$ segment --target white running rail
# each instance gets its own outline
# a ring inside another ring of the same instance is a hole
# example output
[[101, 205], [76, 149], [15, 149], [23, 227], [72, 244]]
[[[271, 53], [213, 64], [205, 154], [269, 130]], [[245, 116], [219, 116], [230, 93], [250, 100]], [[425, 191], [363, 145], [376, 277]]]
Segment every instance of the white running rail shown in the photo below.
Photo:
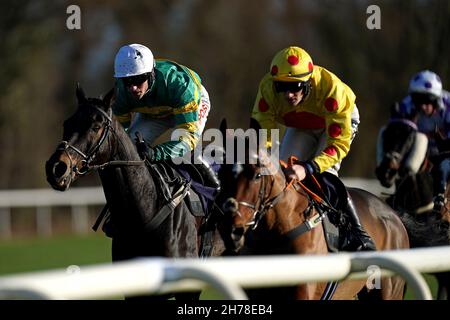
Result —
[[[12, 214], [11, 209], [18, 208], [36, 208], [36, 218], [37, 234], [41, 236], [50, 236], [52, 233], [52, 224], [51, 222], [52, 208], [60, 206], [70, 206], [72, 215], [72, 228], [75, 233], [83, 234], [89, 232], [90, 228], [88, 210], [88, 206], [103, 206], [106, 202], [102, 187], [86, 187], [82, 188], [72, 188], [64, 192], [56, 191], [52, 189], [5, 190], [0, 191], [0, 238], [12, 238]], [[344, 183], [349, 186], [358, 187], [371, 192], [379, 196], [384, 192], [389, 192], [390, 190], [382, 187], [377, 180], [356, 178], [343, 178]]]
[[416, 299], [431, 299], [431, 293], [420, 273], [442, 272], [450, 270], [450, 246], [421, 249], [401, 250], [378, 252], [342, 253], [322, 256], [313, 255], [305, 256], [284, 255], [280, 256], [210, 258], [205, 260], [191, 259], [143, 258], [131, 261], [82, 267], [75, 273], [62, 270], [38, 272], [0, 277], [0, 298], [5, 299], [17, 298], [22, 299], [86, 299], [108, 297], [120, 295], [131, 295], [173, 292], [204, 288], [211, 285], [229, 299], [242, 299], [246, 298], [241, 288], [279, 286], [310, 282], [320, 282], [345, 279], [367, 279], [366, 267], [375, 265], [381, 269], [382, 276], [398, 274], [404, 278], [414, 293]]

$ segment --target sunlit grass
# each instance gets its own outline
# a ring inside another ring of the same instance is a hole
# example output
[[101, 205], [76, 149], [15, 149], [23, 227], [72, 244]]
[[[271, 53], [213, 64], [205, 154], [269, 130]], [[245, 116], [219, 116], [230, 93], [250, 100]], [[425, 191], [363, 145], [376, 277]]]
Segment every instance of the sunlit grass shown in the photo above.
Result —
[[[72, 265], [79, 266], [100, 263], [106, 263], [111, 262], [111, 240], [100, 233], [86, 236], [61, 236], [49, 238], [43, 238], [21, 239], [4, 241], [0, 241], [0, 275], [36, 271], [42, 270], [66, 268]], [[213, 289], [209, 289], [202, 292], [201, 299], [210, 300], [223, 299], [222, 295]], [[434, 298], [436, 298], [437, 288], [437, 282], [435, 277], [430, 275], [424, 275], [430, 287]], [[409, 300], [414, 298], [411, 291], [407, 289], [405, 299]]]

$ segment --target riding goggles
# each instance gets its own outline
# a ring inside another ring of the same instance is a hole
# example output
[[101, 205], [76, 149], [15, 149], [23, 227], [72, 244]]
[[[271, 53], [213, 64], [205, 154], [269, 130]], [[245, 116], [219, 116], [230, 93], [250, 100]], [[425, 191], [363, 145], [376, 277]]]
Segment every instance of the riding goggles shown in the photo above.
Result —
[[296, 93], [302, 90], [304, 91], [308, 84], [308, 82], [301, 81], [297, 82], [296, 82], [275, 81], [274, 83], [275, 91], [279, 93], [286, 92]]
[[427, 93], [411, 93], [411, 98], [413, 102], [416, 106], [431, 104], [437, 107], [438, 99], [436, 96], [431, 95]]
[[126, 87], [133, 86], [133, 85], [138, 86], [140, 85], [147, 80], [148, 80], [148, 75], [146, 72], [145, 74], [128, 77], [122, 78], [122, 80], [124, 84]]

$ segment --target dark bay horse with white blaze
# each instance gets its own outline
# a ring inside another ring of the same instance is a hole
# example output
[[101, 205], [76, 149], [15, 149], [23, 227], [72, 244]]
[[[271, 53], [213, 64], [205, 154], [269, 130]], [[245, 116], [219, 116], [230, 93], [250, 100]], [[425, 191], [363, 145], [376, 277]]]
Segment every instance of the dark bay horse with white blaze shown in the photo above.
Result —
[[[310, 197], [301, 186], [294, 184], [287, 184], [286, 179], [282, 171], [274, 165], [269, 156], [260, 150], [258, 154], [249, 155], [259, 159], [258, 164], [244, 164], [237, 178], [236, 194], [225, 203], [224, 207], [234, 213], [232, 221], [232, 238], [239, 253], [246, 255], [285, 254], [327, 254], [328, 250], [321, 222], [311, 229], [304, 227], [302, 232], [292, 234], [295, 229], [301, 230], [306, 223], [312, 223], [316, 216], [317, 210], [311, 203]], [[409, 248], [408, 236], [402, 223], [393, 210], [382, 201], [373, 195], [361, 189], [351, 188], [349, 189], [362, 223], [375, 242], [378, 250], [386, 250], [405, 249]], [[290, 288], [279, 288], [275, 296], [279, 299], [320, 299], [326, 288], [326, 283], [309, 283]], [[387, 299], [403, 299], [405, 281], [397, 276], [381, 279], [381, 290], [365, 291], [367, 297]], [[365, 281], [342, 281], [337, 287], [333, 299], [352, 299], [365, 288]], [[273, 295], [272, 289], [266, 289], [256, 292], [255, 298], [263, 298], [265, 293]], [[266, 175], [268, 169], [271, 174]]]
[[[117, 261], [145, 256], [182, 257], [199, 257], [201, 232], [199, 230], [204, 218], [193, 215], [184, 200], [163, 219], [159, 219], [160, 209], [164, 204], [164, 199], [158, 191], [154, 178], [138, 154], [135, 145], [116, 118], [112, 116], [111, 102], [113, 91], [109, 92], [104, 99], [86, 98], [82, 89], [77, 87], [78, 108], [72, 116], [64, 122], [63, 140], [46, 164], [47, 180], [54, 189], [62, 191], [67, 190], [73, 181], [91, 171], [98, 170], [111, 215], [112, 231], [112, 260]], [[212, 255], [220, 255], [224, 248], [217, 231], [214, 235], [213, 251]]]

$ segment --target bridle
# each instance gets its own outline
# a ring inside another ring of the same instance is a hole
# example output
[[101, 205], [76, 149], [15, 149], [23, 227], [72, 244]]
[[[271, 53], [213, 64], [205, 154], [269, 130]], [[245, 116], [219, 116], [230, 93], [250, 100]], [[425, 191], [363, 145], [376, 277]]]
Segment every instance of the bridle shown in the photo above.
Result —
[[[294, 179], [287, 183], [283, 190], [278, 193], [274, 196], [265, 201], [263, 200], [266, 193], [266, 186], [265, 181], [263, 178], [261, 184], [258, 196], [258, 200], [255, 204], [244, 201], [238, 201], [233, 199], [235, 203], [234, 207], [236, 208], [233, 213], [242, 217], [242, 213], [238, 210], [240, 205], [253, 209], [253, 215], [251, 221], [245, 224], [246, 227], [250, 226], [251, 230], [255, 230], [264, 215], [279, 202], [286, 191], [288, 189], [292, 186], [298, 193], [302, 193], [308, 200], [308, 204], [304, 211], [305, 220], [301, 224], [296, 226], [283, 235], [288, 239], [293, 240], [310, 231], [320, 224], [328, 212], [338, 212], [335, 208], [331, 206], [325, 198], [318, 195], [312, 191], [304, 184], [300, 181]], [[321, 187], [315, 178], [313, 178], [316, 184], [322, 192]], [[312, 216], [313, 208], [317, 208], [317, 213]], [[273, 178], [270, 191], [273, 189], [275, 178]]]
[[[291, 241], [317, 227], [322, 221], [327, 213], [323, 209], [336, 212], [336, 209], [330, 206], [328, 202], [318, 196], [310, 190], [300, 181], [294, 179], [289, 182], [279, 193], [265, 201], [264, 200], [267, 184], [264, 182], [267, 180], [262, 177], [261, 186], [258, 193], [258, 199], [255, 204], [244, 201], [236, 201], [236, 209], [234, 213], [243, 216], [239, 211], [239, 205], [241, 205], [253, 209], [253, 216], [251, 221], [245, 224], [245, 226], [250, 226], [251, 230], [255, 230], [263, 216], [267, 213], [267, 211], [276, 205], [284, 195], [286, 190], [293, 186], [297, 192], [304, 194], [308, 200], [308, 205], [304, 211], [305, 221], [283, 234], [284, 239]], [[332, 282], [328, 282], [319, 300], [331, 300], [338, 284], [338, 282], [334, 281]], [[270, 190], [268, 193], [270, 197], [275, 182], [275, 178], [273, 178]], [[313, 208], [324, 208], [318, 211], [314, 216], [310, 216], [313, 211]], [[293, 183], [297, 181], [298, 184]]]
[[[102, 135], [97, 142], [89, 151], [85, 153], [67, 141], [63, 140], [58, 146], [56, 150], [61, 151], [66, 154], [70, 162], [70, 170], [77, 176], [83, 176], [94, 170], [100, 170], [113, 165], [117, 166], [123, 165], [127, 166], [142, 165], [146, 162], [144, 160], [134, 161], [123, 161], [119, 160], [109, 161], [99, 165], [92, 165], [91, 163], [95, 160], [98, 151], [107, 138], [109, 133], [114, 132], [112, 116], [112, 109], [109, 107], [108, 113], [93, 104], [91, 107], [95, 108], [105, 119]], [[72, 150], [82, 157], [81, 166], [80, 170], [76, 165], [73, 165], [73, 161], [68, 151], [68, 150]]]
[[[236, 201], [237, 205], [241, 205], [249, 208], [253, 210], [252, 219], [244, 225], [251, 227], [251, 230], [255, 230], [261, 220], [267, 212], [269, 210], [275, 206], [281, 199], [285, 192], [288, 186], [284, 187], [283, 190], [278, 193], [274, 196], [264, 201], [266, 190], [265, 176], [263, 175], [261, 178], [261, 186], [258, 193], [258, 197], [257, 202], [253, 204], [245, 201]], [[273, 188], [275, 180], [275, 177], [272, 181], [269, 193], [269, 196]], [[242, 215], [238, 208], [234, 213], [242, 217]]]

